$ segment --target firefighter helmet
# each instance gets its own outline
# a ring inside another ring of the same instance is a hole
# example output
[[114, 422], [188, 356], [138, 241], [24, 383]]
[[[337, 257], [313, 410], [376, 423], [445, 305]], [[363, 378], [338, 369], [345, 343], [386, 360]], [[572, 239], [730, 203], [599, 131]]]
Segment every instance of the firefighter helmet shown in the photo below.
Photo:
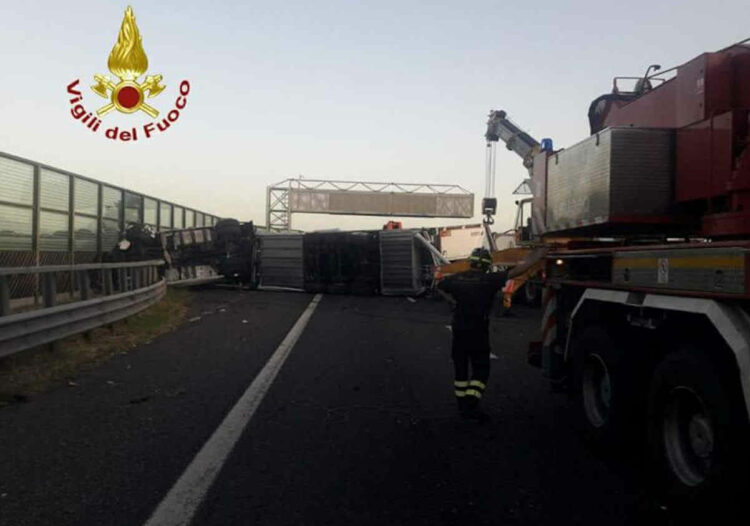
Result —
[[487, 249], [481, 248], [475, 248], [472, 252], [469, 258], [471, 268], [485, 270], [489, 268], [492, 263], [492, 258], [490, 253]]

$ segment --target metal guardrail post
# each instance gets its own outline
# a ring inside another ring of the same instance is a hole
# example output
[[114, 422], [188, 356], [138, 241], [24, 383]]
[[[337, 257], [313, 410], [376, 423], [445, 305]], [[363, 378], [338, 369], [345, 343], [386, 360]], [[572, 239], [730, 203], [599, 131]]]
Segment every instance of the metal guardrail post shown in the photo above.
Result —
[[10, 291], [7, 277], [0, 275], [0, 316], [5, 316], [10, 314]]
[[91, 296], [91, 286], [89, 272], [84, 270], [84, 271], [79, 272], [79, 285], [81, 300], [88, 300]]
[[119, 270], [118, 268], [118, 287], [117, 287], [119, 292], [123, 292], [127, 291], [126, 282], [126, 272], [124, 268], [120, 268]]
[[104, 294], [108, 296], [112, 294], [114, 290], [113, 277], [113, 273], [112, 269], [103, 269], [102, 272], [103, 285], [104, 289]]
[[45, 307], [51, 307], [55, 306], [57, 302], [56, 291], [56, 282], [54, 273], [46, 273], [43, 277], [43, 299]]
[[[85, 270], [77, 272], [78, 279], [77, 280], [80, 293], [80, 300], [83, 301], [89, 300], [92, 296], [91, 291], [91, 284], [89, 272]], [[91, 341], [93, 332], [89, 330], [83, 333], [83, 334], [87, 341]]]

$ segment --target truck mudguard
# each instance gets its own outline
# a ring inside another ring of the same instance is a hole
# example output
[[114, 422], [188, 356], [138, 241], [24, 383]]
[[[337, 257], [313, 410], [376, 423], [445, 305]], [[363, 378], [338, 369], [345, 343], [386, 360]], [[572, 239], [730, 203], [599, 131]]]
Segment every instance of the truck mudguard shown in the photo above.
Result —
[[[746, 410], [750, 419], [750, 316], [738, 306], [711, 299], [649, 294], [636, 296], [626, 291], [621, 291], [589, 288], [583, 294], [571, 315], [571, 327], [576, 323], [576, 316], [584, 303], [591, 301], [620, 304], [637, 308], [641, 307], [653, 309], [705, 315], [733, 352], [737, 363]], [[565, 346], [565, 360], [568, 360], [571, 330], [568, 334]]]

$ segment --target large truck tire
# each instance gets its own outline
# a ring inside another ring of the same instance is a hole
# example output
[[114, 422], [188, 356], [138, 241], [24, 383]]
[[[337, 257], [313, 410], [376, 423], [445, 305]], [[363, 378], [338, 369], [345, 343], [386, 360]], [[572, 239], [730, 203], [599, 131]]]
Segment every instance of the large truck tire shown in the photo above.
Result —
[[740, 393], [737, 373], [717, 362], [715, 356], [720, 355], [720, 349], [714, 348], [713, 356], [694, 346], [688, 346], [666, 356], [654, 371], [649, 391], [648, 414], [649, 452], [651, 456], [652, 480], [658, 495], [667, 505], [680, 513], [693, 518], [707, 510], [716, 523], [723, 521], [719, 518], [745, 499], [750, 465], [747, 448], [748, 430], [748, 416]]
[[260, 282], [259, 267], [259, 262], [258, 253], [256, 247], [253, 247], [250, 252], [251, 253], [250, 258], [249, 266], [250, 268], [249, 272], [250, 276], [247, 284], [250, 290], [257, 290], [259, 286]]
[[574, 394], [577, 402], [579, 417], [583, 424], [586, 435], [594, 444], [604, 447], [610, 447], [623, 444], [643, 430], [642, 422], [636, 416], [642, 396], [638, 396], [637, 389], [638, 385], [635, 356], [625, 356], [622, 346], [618, 346], [603, 326], [594, 325], [585, 328], [582, 334], [574, 342], [573, 368]]
[[234, 240], [239, 238], [241, 234], [241, 225], [236, 219], [228, 218], [219, 220], [214, 226], [214, 229], [217, 240], [223, 241], [226, 240]]

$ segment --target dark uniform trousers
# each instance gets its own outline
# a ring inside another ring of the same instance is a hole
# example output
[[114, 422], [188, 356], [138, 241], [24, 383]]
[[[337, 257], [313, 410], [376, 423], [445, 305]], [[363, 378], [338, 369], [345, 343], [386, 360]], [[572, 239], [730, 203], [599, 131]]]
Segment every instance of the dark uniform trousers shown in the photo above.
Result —
[[[489, 332], [487, 327], [479, 327], [475, 329], [453, 329], [452, 354], [455, 369], [454, 392], [460, 409], [465, 410], [471, 409], [477, 405], [485, 390], [490, 370], [490, 355]], [[471, 375], [469, 369], [471, 365]]]

